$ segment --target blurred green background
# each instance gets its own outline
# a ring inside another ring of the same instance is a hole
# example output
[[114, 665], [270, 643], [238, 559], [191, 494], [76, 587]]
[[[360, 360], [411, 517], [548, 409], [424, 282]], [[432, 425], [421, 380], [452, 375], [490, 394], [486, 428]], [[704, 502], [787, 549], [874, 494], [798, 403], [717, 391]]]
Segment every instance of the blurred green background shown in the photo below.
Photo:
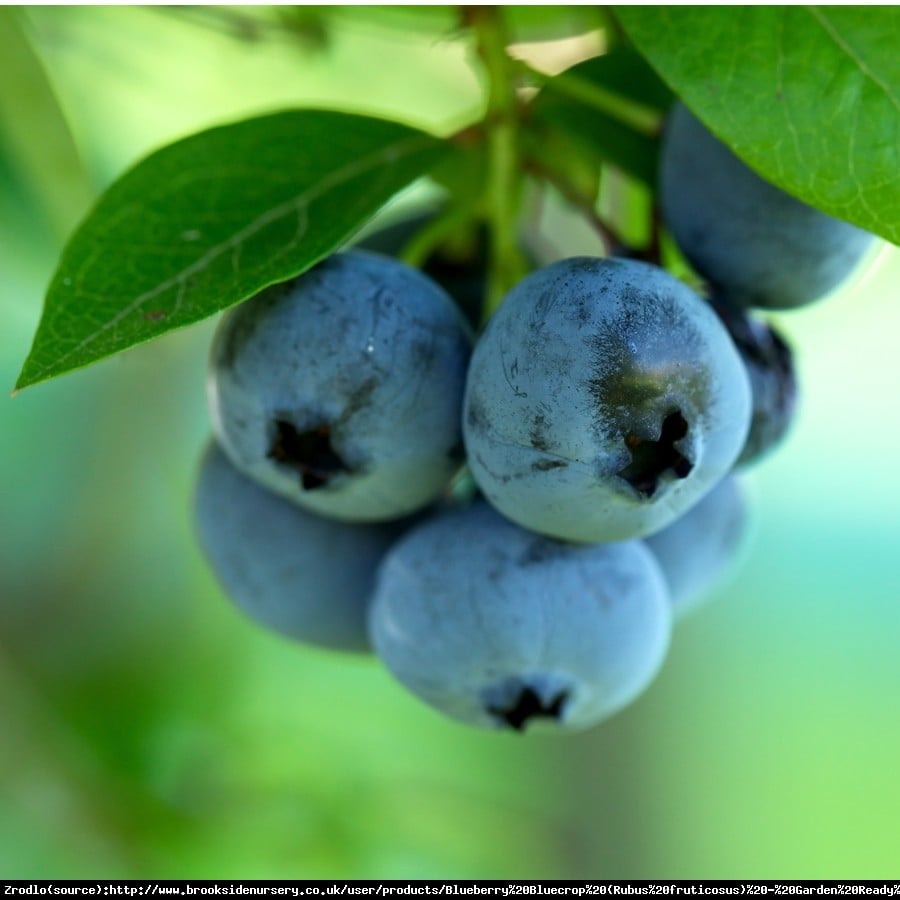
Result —
[[[249, 625], [220, 595], [192, 537], [190, 501], [195, 464], [208, 432], [203, 379], [211, 320], [0, 403], [0, 876], [63, 878], [608, 878], [887, 877], [895, 874], [900, 842], [900, 477], [898, 252], [884, 252], [868, 274], [826, 301], [778, 319], [795, 346], [804, 391], [799, 419], [787, 444], [751, 474], [758, 505], [757, 535], [744, 570], [717, 601], [678, 627], [664, 671], [639, 702], [592, 732], [561, 739], [482, 733], [447, 721], [401, 690], [374, 660], [343, 657], [291, 644]], [[261, 25], [257, 14], [129, 8], [0, 9], [0, 377], [11, 390], [39, 318], [42, 297], [65, 235], [94, 194], [150, 149], [207, 125], [288, 105], [323, 105], [384, 114], [445, 132], [465, 122], [482, 101], [465, 49], [436, 10], [397, 30], [407, 14], [344, 10], [285, 12]], [[51, 85], [69, 123], [84, 169], [73, 163], [53, 122]]]

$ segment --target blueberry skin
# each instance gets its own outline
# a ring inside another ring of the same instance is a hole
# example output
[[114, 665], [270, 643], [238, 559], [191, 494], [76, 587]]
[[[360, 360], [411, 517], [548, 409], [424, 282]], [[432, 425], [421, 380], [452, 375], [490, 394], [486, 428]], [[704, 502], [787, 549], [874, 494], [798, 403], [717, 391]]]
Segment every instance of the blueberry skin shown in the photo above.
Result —
[[469, 508], [446, 513], [414, 527], [387, 553], [368, 615], [373, 648], [395, 677], [419, 698], [446, 714], [468, 724], [491, 728], [570, 730], [591, 727], [629, 704], [646, 688], [659, 669], [667, 651], [671, 628], [670, 602], [662, 574], [651, 553], [638, 541], [596, 546], [573, 545], [549, 539], [515, 526], [481, 500]]
[[428, 278], [402, 263], [379, 255], [356, 250], [335, 255], [294, 281], [273, 287], [226, 314], [213, 341], [207, 390], [215, 434], [232, 462], [255, 480], [311, 511], [348, 521], [384, 521], [400, 517], [431, 503], [443, 490], [461, 463], [461, 405], [472, 334], [450, 298]]
[[738, 479], [733, 475], [726, 478], [684, 515], [662, 530], [643, 540], [659, 562], [670, 592], [674, 619], [678, 621], [705, 604], [739, 567], [749, 542], [751, 519], [747, 494]]
[[398, 523], [354, 525], [323, 518], [307, 512], [255, 483], [235, 469], [219, 447], [212, 442], [203, 455], [195, 495], [195, 525], [203, 553], [226, 594], [251, 619], [292, 639], [330, 649], [361, 652], [370, 650], [366, 626], [366, 613], [375, 582], [375, 572], [385, 554], [402, 531]]
[[872, 234], [814, 209], [761, 178], [718, 139], [681, 103], [674, 105], [664, 133], [660, 156], [659, 201], [663, 219], [678, 245], [697, 272], [741, 306], [786, 309], [802, 306], [822, 297], [844, 281], [874, 242]]
[[654, 266], [634, 260], [578, 258], [559, 261], [526, 277], [507, 296], [477, 344], [470, 364], [464, 408], [464, 436], [472, 475], [489, 501], [510, 519], [528, 529], [565, 540], [595, 542], [635, 539], [664, 527], [692, 506], [730, 470], [744, 445], [750, 420], [750, 390], [747, 376], [733, 343], [710, 307], [681, 282]]

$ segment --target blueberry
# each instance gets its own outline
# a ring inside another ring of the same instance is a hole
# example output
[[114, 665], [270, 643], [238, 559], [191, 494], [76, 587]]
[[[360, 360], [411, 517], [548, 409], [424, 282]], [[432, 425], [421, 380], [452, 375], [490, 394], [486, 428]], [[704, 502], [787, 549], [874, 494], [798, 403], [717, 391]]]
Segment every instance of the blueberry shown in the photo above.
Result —
[[394, 676], [421, 699], [448, 715], [472, 725], [522, 730], [541, 723], [557, 728], [578, 729], [594, 725], [633, 701], [647, 686], [663, 662], [671, 630], [670, 602], [664, 580], [653, 556], [640, 541], [592, 546], [567, 544], [534, 534], [512, 524], [482, 501], [466, 509], [452, 511], [415, 526], [390, 550], [381, 568], [369, 618], [372, 645]]
[[746, 373], [732, 341], [708, 304], [667, 273], [646, 263], [614, 259], [573, 258], [554, 263], [525, 278], [508, 294], [475, 348], [469, 370], [464, 408], [464, 434], [471, 471], [487, 499], [509, 518], [528, 529], [567, 540], [590, 542], [628, 540], [663, 528], [693, 505], [731, 469], [744, 444], [750, 420], [750, 390]]
[[677, 620], [706, 602], [736, 569], [747, 545], [750, 521], [747, 497], [737, 477], [729, 476], [686, 513], [664, 529], [643, 540], [658, 560], [670, 592], [674, 616]]
[[783, 440], [794, 420], [796, 414], [798, 386], [791, 349], [786, 341], [772, 325], [739, 308], [723, 297], [713, 297], [710, 303], [727, 329], [743, 361], [750, 380], [752, 399], [751, 425], [745, 445], [736, 465], [746, 465], [757, 461], [766, 455]]
[[311, 511], [350, 521], [380, 521], [399, 517], [427, 505], [438, 496], [461, 465], [460, 409], [472, 334], [450, 298], [426, 276], [397, 261], [361, 250], [335, 255], [297, 279], [269, 289], [225, 315], [212, 348], [208, 389], [214, 429], [229, 458], [245, 473]]
[[816, 300], [838, 286], [848, 276], [872, 244], [873, 235], [808, 206], [760, 177], [712, 134], [683, 104], [677, 104], [671, 112], [664, 135], [660, 158], [659, 199], [663, 219], [685, 256], [702, 276], [741, 305], [784, 309], [800, 306]]
[[207, 560], [228, 597], [253, 620], [291, 638], [334, 650], [367, 651], [366, 611], [374, 586], [376, 568], [401, 531], [400, 523], [350, 524], [323, 518], [307, 512], [244, 476], [231, 464], [219, 447], [211, 443], [203, 455], [195, 497], [195, 518], [199, 539]]

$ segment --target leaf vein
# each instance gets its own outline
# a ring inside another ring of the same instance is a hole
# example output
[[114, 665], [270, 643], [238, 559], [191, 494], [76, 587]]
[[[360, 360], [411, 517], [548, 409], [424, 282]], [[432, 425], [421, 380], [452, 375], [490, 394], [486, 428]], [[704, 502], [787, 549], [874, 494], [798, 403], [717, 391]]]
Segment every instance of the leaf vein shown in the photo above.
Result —
[[848, 56], [863, 74], [879, 88], [887, 97], [895, 108], [900, 112], [900, 99], [891, 92], [889, 85], [883, 82], [845, 40], [818, 7], [808, 6], [806, 10], [840, 49]]
[[264, 228], [291, 214], [302, 216], [303, 227], [297, 229], [297, 236], [292, 243], [305, 234], [309, 206], [329, 191], [381, 165], [385, 165], [425, 148], [432, 139], [429, 135], [419, 134], [383, 148], [365, 157], [356, 159], [336, 170], [296, 196], [272, 208], [237, 231], [230, 238], [211, 247], [193, 263], [136, 297], [113, 316], [100, 325], [96, 330], [54, 360], [51, 366], [47, 364], [36, 371], [32, 380], [38, 381], [66, 360], [80, 352], [116, 327], [146, 304], [173, 288], [177, 288], [173, 312], [181, 306], [189, 279], [203, 271], [225, 253], [237, 251], [239, 257], [242, 243], [250, 239]]

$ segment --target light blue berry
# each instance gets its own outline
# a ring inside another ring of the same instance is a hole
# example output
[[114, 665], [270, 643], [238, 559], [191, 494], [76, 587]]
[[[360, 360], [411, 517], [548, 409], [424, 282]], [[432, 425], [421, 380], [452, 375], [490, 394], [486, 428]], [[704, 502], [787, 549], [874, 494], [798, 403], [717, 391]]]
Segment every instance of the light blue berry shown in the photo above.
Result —
[[195, 519], [200, 543], [209, 564], [228, 597], [251, 619], [290, 638], [330, 649], [367, 652], [366, 612], [374, 585], [376, 567], [401, 531], [400, 523], [364, 524], [357, 525], [330, 520], [307, 512], [254, 482], [235, 468], [217, 445], [211, 443], [203, 455], [195, 496]]
[[413, 527], [389, 552], [380, 571], [369, 620], [373, 646], [390, 671], [413, 693], [445, 714], [474, 726], [523, 728], [541, 724], [575, 730], [592, 726], [626, 706], [646, 688], [662, 664], [668, 645], [671, 623], [670, 603], [663, 577], [651, 553], [639, 541], [597, 546], [572, 545], [519, 529], [482, 501], [468, 508], [449, 512]]
[[426, 276], [400, 262], [370, 252], [352, 251], [335, 255], [297, 279], [269, 289], [226, 314], [215, 336], [209, 371], [208, 392], [215, 433], [232, 462], [252, 478], [311, 511], [350, 521], [379, 521], [397, 518], [423, 507], [439, 496], [461, 463], [460, 411], [471, 342], [470, 330], [450, 298]]
[[686, 513], [664, 529], [646, 538], [645, 542], [659, 563], [668, 585], [676, 621], [709, 601], [737, 569], [747, 547], [750, 525], [748, 501], [745, 491], [736, 477], [730, 475]]
[[818, 211], [764, 180], [719, 140], [680, 102], [672, 110], [665, 130], [660, 157], [659, 198], [663, 219], [685, 256], [703, 276], [739, 305], [784, 309], [804, 305], [825, 295], [846, 279], [872, 245], [873, 236], [862, 229]]
[[509, 518], [528, 529], [567, 540], [589, 542], [626, 540], [658, 531], [685, 512], [727, 474], [743, 448], [750, 423], [750, 389], [746, 371], [727, 331], [707, 304], [682, 283], [657, 267], [635, 261], [578, 257], [559, 261], [525, 277], [507, 296], [476, 345], [470, 365], [464, 407], [464, 435], [471, 471], [488, 500]]

